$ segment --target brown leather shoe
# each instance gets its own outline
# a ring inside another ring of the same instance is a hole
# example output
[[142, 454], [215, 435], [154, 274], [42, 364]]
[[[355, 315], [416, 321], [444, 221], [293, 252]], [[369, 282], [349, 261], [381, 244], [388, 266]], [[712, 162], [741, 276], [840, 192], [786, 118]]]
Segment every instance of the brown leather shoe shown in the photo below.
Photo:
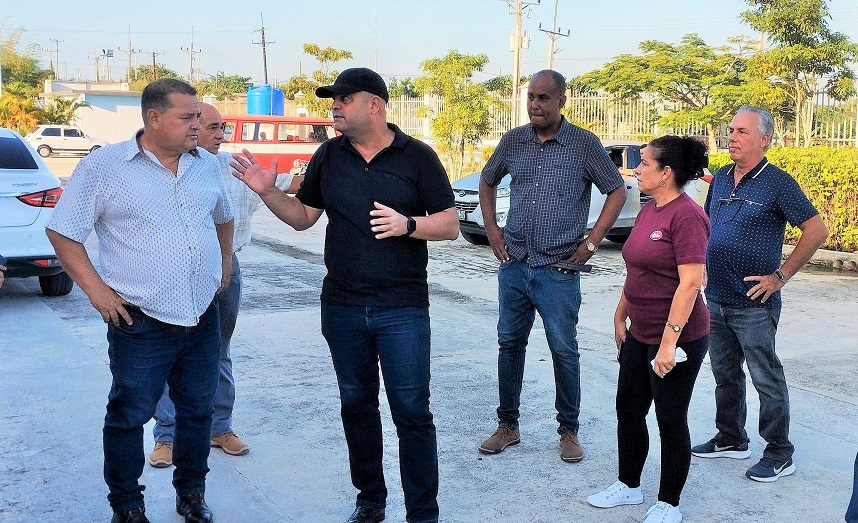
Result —
[[562, 432], [560, 439], [561, 459], [565, 462], [578, 462], [582, 460], [584, 456], [584, 451], [579, 442], [577, 434], [573, 434], [569, 432]]
[[221, 448], [225, 453], [236, 456], [246, 455], [249, 451], [249, 446], [239, 437], [233, 432], [228, 432], [219, 436], [211, 438], [211, 447]]
[[519, 430], [501, 424], [492, 435], [479, 446], [479, 452], [487, 454], [496, 454], [501, 452], [507, 447], [520, 443], [520, 435]]
[[172, 465], [172, 442], [156, 442], [153, 450], [149, 456], [149, 464], [154, 467], [159, 468], [164, 468]]

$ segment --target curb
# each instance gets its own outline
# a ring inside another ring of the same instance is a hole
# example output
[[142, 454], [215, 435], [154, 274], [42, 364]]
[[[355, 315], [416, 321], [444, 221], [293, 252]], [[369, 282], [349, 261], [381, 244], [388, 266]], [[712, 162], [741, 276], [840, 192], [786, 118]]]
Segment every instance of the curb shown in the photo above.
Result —
[[[855, 272], [858, 268], [858, 254], [846, 252], [818, 249], [809, 261], [808, 265], [823, 267], [850, 272]], [[786, 259], [794, 251], [794, 246], [790, 245], [784, 245], [783, 250], [782, 259]]]

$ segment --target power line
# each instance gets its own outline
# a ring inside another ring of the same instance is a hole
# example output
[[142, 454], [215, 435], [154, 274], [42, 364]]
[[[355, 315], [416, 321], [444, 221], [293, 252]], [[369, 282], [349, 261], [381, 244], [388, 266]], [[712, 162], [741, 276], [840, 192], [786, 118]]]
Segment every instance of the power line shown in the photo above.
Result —
[[194, 50], [193, 38], [194, 32], [193, 25], [191, 28], [191, 37], [190, 46], [187, 48], [179, 48], [183, 51], [187, 51], [189, 56], [189, 73], [188, 78], [189, 82], [192, 82], [194, 78], [194, 55], [201, 53], [201, 50]]

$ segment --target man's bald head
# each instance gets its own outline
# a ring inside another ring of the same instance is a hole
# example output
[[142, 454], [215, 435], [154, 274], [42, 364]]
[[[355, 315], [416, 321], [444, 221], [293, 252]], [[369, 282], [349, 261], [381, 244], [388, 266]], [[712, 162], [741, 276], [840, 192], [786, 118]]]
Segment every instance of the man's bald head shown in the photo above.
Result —
[[205, 103], [200, 103], [200, 124], [201, 128], [198, 138], [198, 146], [203, 148], [213, 154], [217, 154], [220, 144], [224, 141], [223, 124], [222, 118], [218, 110], [212, 105]]

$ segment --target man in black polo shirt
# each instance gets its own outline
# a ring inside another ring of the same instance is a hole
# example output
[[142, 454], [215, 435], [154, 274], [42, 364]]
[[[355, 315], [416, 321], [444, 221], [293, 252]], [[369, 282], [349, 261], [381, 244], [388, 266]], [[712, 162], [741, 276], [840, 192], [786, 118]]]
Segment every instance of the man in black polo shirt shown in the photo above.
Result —
[[347, 442], [353, 484], [358, 490], [356, 509], [347, 523], [376, 523], [385, 519], [386, 491], [382, 466], [382, 432], [378, 403], [380, 366], [399, 441], [400, 468], [408, 522], [438, 522], [438, 466], [435, 428], [429, 407], [430, 335], [427, 272], [427, 240], [455, 239], [458, 235], [458, 221], [451, 187], [437, 155], [428, 146], [402, 133], [397, 127], [386, 122], [387, 87], [378, 73], [362, 67], [344, 70], [333, 85], [317, 88], [316, 96], [333, 98], [332, 110], [335, 129], [342, 134], [322, 144], [309, 163], [303, 185], [293, 199], [274, 187], [277, 159], [265, 170], [248, 151], [234, 157], [237, 176], [259, 195], [275, 215], [298, 231], [314, 225], [324, 210], [328, 215], [324, 259], [328, 271], [321, 292], [322, 332], [328, 342], [340, 390], [342, 419]]

